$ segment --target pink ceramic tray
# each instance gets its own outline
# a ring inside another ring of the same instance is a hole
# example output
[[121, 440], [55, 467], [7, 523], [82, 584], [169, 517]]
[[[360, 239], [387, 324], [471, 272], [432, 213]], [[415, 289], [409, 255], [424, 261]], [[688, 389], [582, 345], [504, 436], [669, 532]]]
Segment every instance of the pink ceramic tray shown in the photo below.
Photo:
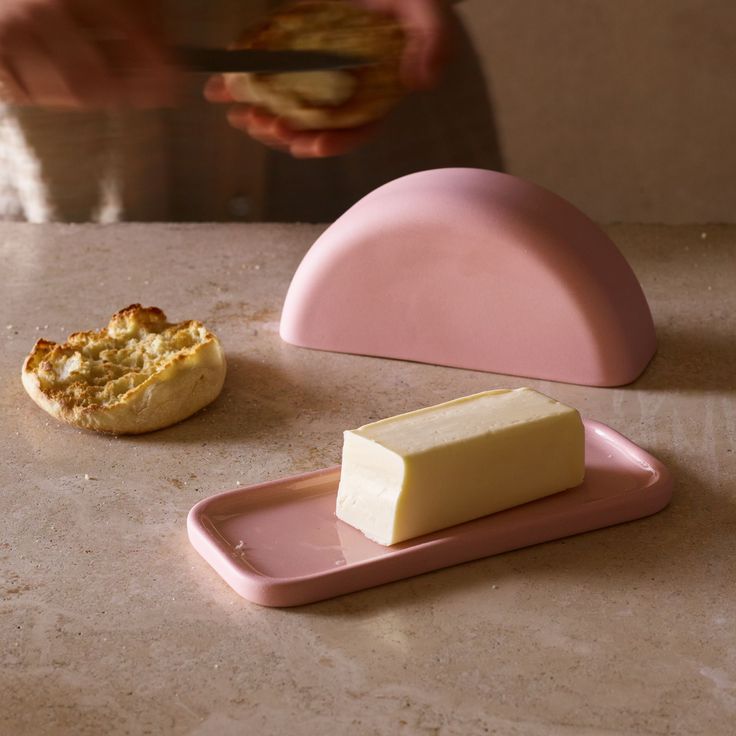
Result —
[[187, 516], [190, 542], [234, 590], [249, 600], [265, 606], [294, 606], [333, 597], [479, 558], [628, 521], [655, 513], [667, 505], [672, 495], [672, 480], [666, 468], [656, 459], [602, 423], [586, 420], [586, 480], [580, 487], [390, 547], [380, 546], [334, 516], [340, 468], [336, 467], [251, 486], [213, 496], [196, 504]]

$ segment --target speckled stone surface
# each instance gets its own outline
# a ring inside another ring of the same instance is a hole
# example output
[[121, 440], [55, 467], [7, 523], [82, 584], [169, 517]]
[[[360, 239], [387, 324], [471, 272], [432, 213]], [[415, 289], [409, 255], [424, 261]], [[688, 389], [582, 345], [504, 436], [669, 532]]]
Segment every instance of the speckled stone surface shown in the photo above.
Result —
[[[426, 734], [583, 735], [642, 734], [733, 735], [736, 724], [736, 227], [612, 226], [609, 231], [631, 261], [651, 301], [661, 347], [647, 373], [629, 388], [595, 389], [429, 366], [301, 350], [280, 342], [277, 329], [280, 306], [294, 268], [321, 228], [313, 226], [4, 226], [0, 226], [2, 351], [0, 355], [0, 734]], [[220, 490], [333, 464], [339, 460], [342, 430], [377, 418], [495, 386], [534, 385], [625, 434], [669, 465], [676, 479], [674, 502], [663, 512], [646, 520], [498, 556], [306, 607], [286, 610], [259, 608], [233, 593], [188, 544], [185, 514], [195, 502]], [[200, 318], [222, 338], [231, 367], [222, 396], [210, 408], [175, 427], [135, 439], [118, 439], [77, 431], [46, 416], [24, 393], [19, 377], [21, 362], [39, 336], [60, 340], [71, 331], [101, 327], [115, 310], [136, 301], [163, 307], [171, 319]]]

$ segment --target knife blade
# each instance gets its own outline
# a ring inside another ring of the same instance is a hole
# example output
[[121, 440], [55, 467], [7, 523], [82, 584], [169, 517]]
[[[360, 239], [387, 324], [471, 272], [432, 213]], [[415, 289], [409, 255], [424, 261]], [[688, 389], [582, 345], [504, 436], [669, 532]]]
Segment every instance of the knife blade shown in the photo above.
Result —
[[370, 59], [354, 56], [316, 51], [286, 50], [277, 51], [254, 49], [227, 49], [187, 46], [179, 45], [172, 49], [175, 58], [187, 69], [191, 71], [213, 73], [234, 72], [271, 73], [350, 69], [369, 65], [376, 62]]

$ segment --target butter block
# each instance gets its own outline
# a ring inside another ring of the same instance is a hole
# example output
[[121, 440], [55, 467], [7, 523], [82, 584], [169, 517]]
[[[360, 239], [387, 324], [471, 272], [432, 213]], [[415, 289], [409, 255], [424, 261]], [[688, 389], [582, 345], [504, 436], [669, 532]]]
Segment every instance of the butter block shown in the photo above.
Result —
[[492, 390], [371, 423], [345, 432], [336, 517], [362, 531], [368, 538], [383, 545], [390, 545], [547, 496], [580, 484], [584, 476], [584, 428], [578, 411], [530, 388]]

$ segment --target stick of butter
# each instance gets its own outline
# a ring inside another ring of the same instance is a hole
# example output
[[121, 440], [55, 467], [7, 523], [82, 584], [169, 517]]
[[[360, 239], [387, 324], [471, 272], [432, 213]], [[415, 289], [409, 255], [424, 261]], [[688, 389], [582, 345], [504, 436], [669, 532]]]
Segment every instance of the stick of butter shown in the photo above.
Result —
[[343, 457], [336, 512], [338, 518], [362, 531], [367, 537], [383, 545], [390, 545], [559, 492], [580, 484], [584, 476], [584, 428], [578, 411], [529, 388], [492, 390], [378, 421], [344, 433]]

